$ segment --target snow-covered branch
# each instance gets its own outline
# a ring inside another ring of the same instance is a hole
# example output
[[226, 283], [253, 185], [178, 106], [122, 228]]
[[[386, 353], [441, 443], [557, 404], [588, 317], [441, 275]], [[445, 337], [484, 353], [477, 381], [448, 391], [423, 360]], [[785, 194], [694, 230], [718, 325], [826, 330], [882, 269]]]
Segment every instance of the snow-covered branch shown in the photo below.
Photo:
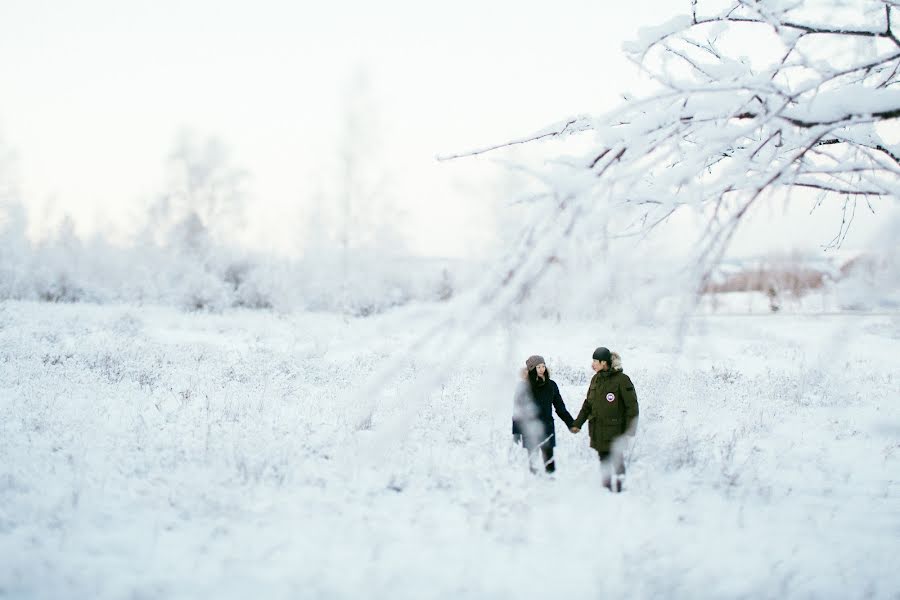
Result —
[[[710, 218], [704, 236], [698, 241], [696, 259], [701, 287], [727, 249], [737, 229], [761, 197], [783, 197], [791, 188], [843, 201], [867, 197], [900, 198], [900, 148], [884, 139], [883, 125], [900, 120], [900, 91], [897, 87], [900, 55], [892, 19], [896, 19], [896, 2], [884, 0], [865, 0], [850, 15], [846, 3], [835, 0], [813, 3], [808, 1], [738, 0], [719, 13], [704, 12], [704, 1], [685, 2], [690, 14], [641, 31], [638, 40], [624, 47], [635, 64], [657, 84], [657, 92], [628, 102], [606, 115], [568, 120], [521, 139], [456, 156], [466, 156], [549, 137], [590, 130], [597, 144], [569, 173], [555, 173], [561, 206], [580, 216], [568, 231], [597, 226], [599, 220], [607, 238], [633, 235], [657, 226], [682, 207], [691, 207]], [[816, 15], [831, 14], [847, 22], [821, 22]], [[845, 219], [836, 243], [840, 244], [852, 219]], [[569, 234], [560, 228], [551, 233], [559, 239]]]
[[559, 138], [591, 129], [592, 125], [590, 116], [580, 115], [562, 121], [544, 128], [533, 134], [499, 144], [488, 146], [454, 154], [438, 155], [436, 160], [443, 161], [472, 156], [515, 145], [523, 144], [553, 137]]

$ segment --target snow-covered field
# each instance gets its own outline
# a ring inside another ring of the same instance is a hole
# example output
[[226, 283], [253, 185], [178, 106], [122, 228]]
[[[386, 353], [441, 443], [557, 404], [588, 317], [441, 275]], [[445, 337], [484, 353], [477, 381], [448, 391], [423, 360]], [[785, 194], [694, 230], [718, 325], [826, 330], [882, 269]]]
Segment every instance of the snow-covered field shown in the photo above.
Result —
[[[405, 352], [435, 307], [412, 307], [364, 320], [308, 313], [286, 316], [256, 310], [194, 315], [166, 308], [4, 302], [0, 304], [0, 597], [23, 598], [685, 598], [900, 598], [900, 412], [897, 358], [900, 354], [900, 316], [709, 316], [693, 319], [681, 344], [663, 323], [617, 327], [614, 322], [533, 322], [512, 332], [490, 332], [450, 361], [454, 372], [426, 394], [407, 384], [434, 371], [437, 358]], [[586, 433], [571, 435], [561, 425], [557, 476], [532, 475], [509, 439], [509, 416], [517, 367], [531, 353], [543, 353], [572, 413], [578, 411], [587, 384], [591, 350], [602, 343], [619, 352], [640, 396], [640, 431], [630, 454], [628, 490], [619, 496], [604, 492]], [[394, 375], [373, 391], [370, 374], [386, 365]], [[371, 420], [358, 418], [370, 399], [377, 398]]]

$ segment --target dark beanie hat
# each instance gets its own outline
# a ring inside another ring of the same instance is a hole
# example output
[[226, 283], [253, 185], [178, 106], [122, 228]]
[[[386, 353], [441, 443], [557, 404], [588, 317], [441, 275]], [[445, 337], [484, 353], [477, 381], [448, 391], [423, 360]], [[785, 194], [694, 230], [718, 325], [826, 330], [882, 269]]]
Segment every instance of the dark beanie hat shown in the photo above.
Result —
[[543, 357], [538, 355], [531, 355], [525, 362], [527, 369], [531, 370], [535, 368], [540, 364], [546, 364]]
[[599, 361], [605, 361], [609, 364], [611, 364], [612, 359], [610, 350], [605, 347], [597, 347], [593, 353], [592, 358]]

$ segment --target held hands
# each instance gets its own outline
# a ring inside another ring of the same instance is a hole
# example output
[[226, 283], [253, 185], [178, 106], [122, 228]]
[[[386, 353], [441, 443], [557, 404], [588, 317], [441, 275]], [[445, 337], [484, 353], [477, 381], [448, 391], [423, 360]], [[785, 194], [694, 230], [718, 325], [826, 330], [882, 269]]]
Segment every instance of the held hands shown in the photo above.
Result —
[[580, 432], [580, 428], [578, 427], [572, 426], [571, 428], [570, 426], [570, 431], [574, 434], [576, 434]]

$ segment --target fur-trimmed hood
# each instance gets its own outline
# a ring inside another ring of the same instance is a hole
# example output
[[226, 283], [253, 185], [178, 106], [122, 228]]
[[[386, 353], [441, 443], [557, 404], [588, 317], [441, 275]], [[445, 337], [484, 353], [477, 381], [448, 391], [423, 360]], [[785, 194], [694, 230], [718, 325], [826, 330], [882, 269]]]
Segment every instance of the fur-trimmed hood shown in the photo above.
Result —
[[620, 372], [623, 371], [621, 356], [616, 352], [610, 352], [612, 361], [611, 362], [611, 370]]

